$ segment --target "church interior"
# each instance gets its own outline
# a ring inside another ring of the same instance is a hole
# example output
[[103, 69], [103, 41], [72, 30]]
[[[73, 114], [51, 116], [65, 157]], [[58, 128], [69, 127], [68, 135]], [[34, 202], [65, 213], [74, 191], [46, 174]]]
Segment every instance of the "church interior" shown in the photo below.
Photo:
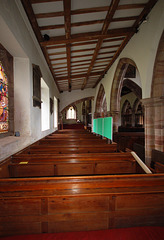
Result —
[[116, 240], [121, 239], [162, 240], [164, 235], [164, 0], [20, 0], [0, 0], [0, 165], [0, 239], [4, 240], [35, 239], [52, 240], [65, 239], [102, 240], [109, 239]]

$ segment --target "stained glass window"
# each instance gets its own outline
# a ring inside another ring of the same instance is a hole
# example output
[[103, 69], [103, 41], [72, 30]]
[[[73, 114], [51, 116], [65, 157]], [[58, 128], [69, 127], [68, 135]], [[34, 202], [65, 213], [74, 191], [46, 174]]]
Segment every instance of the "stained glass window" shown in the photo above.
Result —
[[8, 122], [8, 80], [3, 67], [1, 61], [0, 64], [0, 133], [3, 133], [8, 132], [9, 127]]

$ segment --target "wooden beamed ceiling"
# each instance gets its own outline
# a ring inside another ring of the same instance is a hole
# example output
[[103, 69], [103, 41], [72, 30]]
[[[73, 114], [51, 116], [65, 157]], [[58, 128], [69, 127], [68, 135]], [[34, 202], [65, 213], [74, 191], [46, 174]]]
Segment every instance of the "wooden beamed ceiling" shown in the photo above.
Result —
[[159, 0], [84, 0], [21, 0], [34, 32], [42, 50], [48, 65], [60, 92], [96, 87], [112, 65], [134, 34], [136, 34], [141, 24], [145, 19], [155, 4]]

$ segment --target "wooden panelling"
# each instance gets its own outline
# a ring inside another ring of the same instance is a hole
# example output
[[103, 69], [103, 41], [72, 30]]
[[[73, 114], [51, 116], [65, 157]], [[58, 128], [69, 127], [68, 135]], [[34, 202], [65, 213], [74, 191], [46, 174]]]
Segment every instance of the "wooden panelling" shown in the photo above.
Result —
[[32, 165], [26, 164], [16, 164], [13, 166], [9, 165], [10, 175], [10, 177], [23, 177], [40, 176], [54, 176], [54, 165], [52, 164], [30, 164]]
[[97, 163], [95, 169], [95, 174], [115, 174], [115, 173], [119, 174], [132, 173], [136, 173], [136, 163], [134, 162], [122, 161], [121, 163], [121, 161], [116, 163], [112, 162], [114, 163], [107, 162]]
[[8, 222], [0, 226], [0, 232], [1, 236], [17, 235], [30, 234], [37, 234], [41, 233], [41, 224], [38, 222], [24, 222], [26, 223], [19, 222], [21, 223], [15, 222], [15, 219], [12, 220], [14, 221]]
[[164, 164], [162, 164], [158, 162], [157, 161], [154, 165], [155, 172], [158, 173], [164, 173]]
[[115, 228], [124, 227], [147, 226], [154, 226], [158, 225], [159, 226], [163, 226], [164, 218], [164, 213], [163, 208], [155, 208], [155, 205], [153, 208], [139, 209], [128, 210], [120, 211], [115, 212], [114, 225]]
[[8, 158], [6, 159], [0, 163], [0, 178], [8, 178], [9, 176], [8, 166], [10, 162], [10, 160], [12, 159]]
[[31, 147], [26, 153], [28, 152], [29, 154], [44, 153], [55, 154], [53, 153], [59, 154], [84, 153], [101, 153], [106, 152], [104, 153], [116, 152], [117, 150], [117, 145], [115, 144], [105, 144], [107, 145], [89, 146], [48, 146], [50, 145], [35, 146]]
[[135, 195], [136, 194], [130, 195], [125, 195], [117, 197], [116, 204], [116, 210], [127, 209], [134, 209], [149, 208], [153, 207], [153, 206], [157, 208], [160, 207], [160, 208], [164, 208], [164, 193], [161, 193], [161, 194], [157, 196], [156, 194], [145, 194], [139, 195], [141, 194]]
[[[76, 231], [97, 230], [121, 227], [127, 227], [145, 225], [159, 225], [164, 224], [164, 174], [136, 174], [136, 170], [139, 169], [137, 164], [131, 153], [104, 153], [104, 149], [116, 149], [116, 144], [99, 143], [100, 146], [93, 144], [93, 146], [89, 145], [90, 140], [86, 144], [70, 148], [71, 144], [68, 146], [53, 146], [54, 142], [50, 144], [39, 145], [38, 142], [16, 154], [11, 158], [10, 173], [13, 178], [0, 179], [0, 236], [19, 234], [46, 233], [70, 231]], [[66, 136], [65, 131], [61, 135]], [[87, 153], [92, 149], [93, 153]]]
[[40, 213], [41, 203], [40, 199], [15, 199], [14, 201], [11, 199], [7, 199], [3, 198], [5, 199], [0, 199], [0, 216], [4, 216], [9, 215], [9, 216], [32, 215], [39, 215]]
[[164, 225], [164, 174], [141, 174], [139, 175], [127, 175], [78, 177], [33, 178], [15, 179], [16, 180], [6, 179], [0, 179], [0, 186], [0, 236], [6, 236], [6, 235], [51, 232], [92, 230], [96, 230], [121, 227], [126, 227], [152, 225]]
[[63, 213], [67, 213], [86, 212], [95, 212], [96, 209], [96, 212], [106, 211], [110, 211], [111, 197], [107, 196], [82, 196], [80, 197], [75, 197], [77, 198], [72, 197], [54, 198], [50, 198], [49, 201], [49, 212], [50, 214]]
[[94, 169], [93, 171], [94, 166], [91, 162], [91, 164], [87, 163], [79, 164], [81, 163], [70, 163], [66, 164], [59, 164], [55, 165], [55, 170], [56, 168], [55, 173], [57, 175], [63, 175], [61, 176], [65, 175], [69, 176], [70, 175], [89, 175], [94, 173]]
[[49, 232], [60, 232], [79, 231], [99, 230], [101, 229], [108, 229], [108, 225], [109, 219], [108, 213], [104, 212], [91, 212], [87, 213], [74, 213], [62, 214], [58, 214], [54, 216], [49, 216]]
[[93, 158], [84, 158], [77, 157], [73, 159], [72, 158], [64, 159], [46, 159], [39, 161], [39, 159], [35, 162], [36, 159], [33, 159], [26, 162], [26, 164], [14, 163], [9, 165], [10, 177], [14, 177], [43, 176], [73, 176], [84, 175], [107, 174], [117, 174], [138, 173], [137, 167], [138, 165], [131, 155], [131, 159], [121, 158], [122, 154], [119, 156], [117, 153], [117, 159], [113, 154], [113, 159], [100, 157], [100, 160], [97, 156], [97, 160]]

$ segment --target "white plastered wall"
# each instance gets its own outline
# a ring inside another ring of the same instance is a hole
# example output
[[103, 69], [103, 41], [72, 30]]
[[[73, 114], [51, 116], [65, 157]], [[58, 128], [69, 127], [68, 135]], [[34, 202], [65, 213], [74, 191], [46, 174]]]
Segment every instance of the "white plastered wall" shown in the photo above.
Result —
[[67, 91], [60, 94], [60, 110], [61, 112], [64, 108], [72, 103], [77, 101], [78, 100], [89, 97], [95, 96], [95, 89], [91, 88], [87, 88], [89, 89], [81, 90], [74, 90], [70, 92]]
[[45, 60], [42, 52], [33, 33], [25, 13], [21, 4], [19, 0], [0, 0], [0, 25], [1, 33], [0, 38], [0, 42], [14, 58], [14, 118], [14, 130], [20, 132], [20, 137], [11, 136], [9, 137], [0, 138], [0, 160], [1, 160], [20, 150], [28, 145], [50, 133], [56, 130], [53, 123], [53, 114], [51, 115], [50, 120], [51, 121], [49, 130], [42, 132], [41, 129], [41, 110], [37, 107], [33, 107], [33, 83], [32, 64], [36, 64], [40, 67], [43, 77], [50, 90], [50, 96], [53, 100], [54, 97], [59, 98], [59, 93], [56, 86], [49, 69]]

